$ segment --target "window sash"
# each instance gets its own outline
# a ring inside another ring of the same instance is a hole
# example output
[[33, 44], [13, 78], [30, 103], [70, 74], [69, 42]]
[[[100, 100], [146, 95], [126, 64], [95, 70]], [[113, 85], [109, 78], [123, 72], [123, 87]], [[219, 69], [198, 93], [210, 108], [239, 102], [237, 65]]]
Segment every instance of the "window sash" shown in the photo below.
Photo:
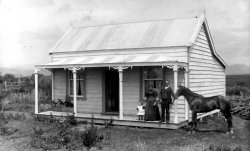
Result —
[[[84, 97], [84, 80], [79, 79], [79, 80], [77, 78], [76, 83], [76, 91], [77, 97]], [[73, 88], [74, 90], [73, 83], [74, 82], [73, 79], [70, 79], [69, 82], [69, 95], [72, 96], [74, 95]], [[80, 86], [79, 88], [79, 83], [80, 81]], [[80, 90], [78, 89], [80, 88]]]
[[[81, 70], [77, 72], [76, 81], [76, 96], [79, 97], [84, 98], [86, 94], [85, 93], [85, 73]], [[74, 85], [73, 72], [71, 71], [69, 71], [68, 82], [68, 95], [71, 97], [75, 96], [74, 95], [74, 88], [73, 83]]]
[[[157, 91], [159, 93], [162, 87], [163, 76], [163, 71], [161, 67], [144, 67], [143, 70], [143, 79], [142, 83], [143, 82], [142, 88], [143, 92], [142, 90], [143, 99], [145, 97], [145, 93], [148, 88], [152, 85]], [[157, 75], [151, 76], [146, 73], [149, 72], [150, 70], [152, 74], [152, 71], [157, 71]]]

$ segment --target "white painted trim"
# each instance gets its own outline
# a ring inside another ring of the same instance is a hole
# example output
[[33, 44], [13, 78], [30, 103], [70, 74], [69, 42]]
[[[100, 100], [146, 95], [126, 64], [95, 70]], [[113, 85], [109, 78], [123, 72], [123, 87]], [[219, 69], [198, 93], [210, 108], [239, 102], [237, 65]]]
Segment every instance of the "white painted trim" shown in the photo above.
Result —
[[208, 41], [211, 46], [211, 48], [212, 52], [219, 61], [224, 67], [227, 67], [227, 65], [225, 61], [219, 56], [215, 48], [212, 38], [211, 33], [209, 29], [207, 21], [204, 15], [203, 14], [199, 17], [200, 19], [197, 24], [195, 28], [192, 36], [190, 40], [190, 43], [191, 47], [193, 46], [197, 38], [201, 28], [204, 23], [204, 29], [205, 33], [209, 33], [207, 34], [208, 38]]
[[[175, 63], [173, 67], [174, 77], [174, 91], [176, 92], [177, 91], [178, 77], [178, 67], [177, 62], [176, 65]], [[178, 103], [178, 99], [176, 99], [174, 103], [174, 123], [178, 123], [178, 116], [177, 109]]]
[[119, 119], [123, 119], [123, 70], [121, 66], [120, 66], [118, 70], [119, 74]]
[[76, 72], [77, 72], [76, 68], [73, 68], [73, 85], [74, 97], [74, 101], [73, 99], [74, 103], [74, 113], [76, 117], [77, 114], [77, 102], [76, 89]]
[[107, 55], [111, 55], [115, 54], [119, 55], [134, 54], [152, 54], [153, 51], [153, 54], [171, 53], [180, 52], [186, 51], [189, 46], [170, 46], [168, 47], [160, 47], [142, 48], [129, 48], [119, 49], [119, 51], [116, 50], [118, 49], [105, 49], [105, 52], [103, 49], [99, 50], [90, 50], [78, 51], [60, 52], [53, 52], [53, 55], [57, 56], [64, 55], [70, 55], [74, 56], [85, 55], [93, 55], [93, 56], [97, 55], [101, 55], [105, 53]]
[[[189, 118], [189, 106], [186, 99], [185, 100], [185, 120], [188, 120]], [[186, 87], [188, 88], [189, 87], [188, 84], [188, 72], [189, 72], [187, 68], [184, 72], [185, 86]]]
[[205, 32], [209, 33], [208, 34], [208, 41], [211, 45], [212, 49], [211, 47], [213, 53], [216, 57], [221, 63], [224, 67], [227, 67], [228, 66], [224, 60], [219, 56], [215, 48], [212, 38], [211, 33], [209, 29], [208, 24], [205, 18], [204, 22], [205, 28]]
[[[133, 63], [119, 63], [111, 64], [113, 63], [107, 64], [75, 64], [69, 65], [65, 64], [55, 65], [36, 65], [37, 68], [49, 69], [52, 68], [67, 68], [71, 70], [71, 68], [78, 67], [78, 68], [93, 67], [112, 67], [127, 66], [125, 67], [132, 66], [167, 66], [168, 68], [172, 66], [177, 63], [177, 61], [173, 61], [169, 62], [149, 62]], [[178, 65], [187, 67], [188, 66], [186, 62], [179, 62], [178, 61]]]
[[199, 18], [199, 19], [194, 29], [193, 35], [191, 37], [190, 42], [190, 46], [192, 46], [195, 42], [199, 33], [203, 23], [205, 19], [205, 16], [203, 15], [202, 14]]
[[39, 98], [38, 93], [38, 73], [39, 69], [35, 68], [34, 74], [35, 78], [35, 114], [38, 114], [38, 96]]
[[117, 70], [118, 70], [119, 74], [119, 119], [122, 120], [123, 118], [123, 70], [129, 68], [129, 66], [113, 66], [111, 67]]
[[51, 76], [52, 80], [51, 78], [52, 88], [52, 100], [54, 100], [54, 77], [55, 71], [53, 70], [51, 70]]

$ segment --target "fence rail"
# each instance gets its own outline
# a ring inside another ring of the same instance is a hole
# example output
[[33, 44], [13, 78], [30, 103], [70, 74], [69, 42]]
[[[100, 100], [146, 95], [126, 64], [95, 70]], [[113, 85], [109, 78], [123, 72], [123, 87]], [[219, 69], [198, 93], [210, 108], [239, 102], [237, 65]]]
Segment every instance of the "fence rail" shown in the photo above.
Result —
[[0, 86], [1, 92], [3, 89], [7, 90], [11, 90], [20, 88], [21, 86], [24, 82], [25, 81], [11, 82], [4, 81], [4, 82], [5, 83]]

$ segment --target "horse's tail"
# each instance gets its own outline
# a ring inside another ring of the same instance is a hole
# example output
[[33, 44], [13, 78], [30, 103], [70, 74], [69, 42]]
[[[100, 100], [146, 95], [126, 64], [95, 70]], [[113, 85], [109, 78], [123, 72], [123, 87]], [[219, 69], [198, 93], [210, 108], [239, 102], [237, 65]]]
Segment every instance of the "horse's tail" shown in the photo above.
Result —
[[233, 128], [232, 118], [231, 109], [231, 102], [225, 99], [225, 97], [218, 97], [222, 99], [217, 100], [220, 102], [220, 106], [222, 114], [223, 114], [227, 121], [228, 125], [228, 131], [234, 131], [232, 130]]
[[226, 120], [227, 118], [228, 128], [228, 132], [229, 130], [232, 134], [233, 132], [233, 121], [232, 123], [233, 118], [232, 120], [232, 115], [231, 110], [232, 112], [231, 107], [231, 102], [230, 101], [225, 101], [229, 104], [228, 105], [227, 109], [228, 107], [227, 112], [225, 115]]
[[218, 100], [220, 105], [220, 107], [221, 111], [226, 118], [232, 118], [231, 109], [231, 105], [230, 101], [226, 100], [225, 97], [221, 96], [220, 95]]
[[225, 113], [226, 118], [228, 118], [232, 119], [232, 117], [231, 110], [232, 112], [231, 107], [231, 103], [229, 101], [226, 108], [226, 115]]

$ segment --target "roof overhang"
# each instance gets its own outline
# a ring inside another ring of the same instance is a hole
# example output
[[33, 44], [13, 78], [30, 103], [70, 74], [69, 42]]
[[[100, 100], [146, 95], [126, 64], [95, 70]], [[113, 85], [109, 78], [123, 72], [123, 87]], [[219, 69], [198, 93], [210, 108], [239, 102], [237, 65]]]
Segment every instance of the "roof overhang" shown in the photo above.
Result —
[[224, 67], [227, 67], [228, 66], [224, 60], [220, 57], [215, 48], [212, 38], [211, 33], [209, 29], [207, 21], [204, 15], [200, 15], [202, 16], [199, 16], [199, 21], [198, 21], [194, 31], [194, 33], [190, 41], [191, 45], [192, 46], [195, 42], [198, 36], [200, 29], [204, 23], [205, 31], [208, 37], [208, 41], [213, 54]]
[[226, 62], [220, 57], [215, 48], [212, 38], [208, 25], [207, 21], [206, 20], [205, 18], [204, 21], [205, 28], [207, 32], [210, 44], [212, 51], [215, 56], [219, 61], [225, 68], [228, 66]]
[[37, 68], [51, 69], [56, 68], [61, 68], [82, 67], [102, 67], [121, 66], [165, 66], [172, 65], [178, 63], [178, 65], [183, 66], [187, 66], [187, 60], [185, 57], [181, 57], [176, 60], [177, 59], [167, 55], [163, 55], [157, 54], [158, 55], [152, 54], [139, 54], [135, 55], [112, 55], [92, 56], [71, 57], [69, 58], [61, 58], [51, 63], [38, 65], [34, 66]]

